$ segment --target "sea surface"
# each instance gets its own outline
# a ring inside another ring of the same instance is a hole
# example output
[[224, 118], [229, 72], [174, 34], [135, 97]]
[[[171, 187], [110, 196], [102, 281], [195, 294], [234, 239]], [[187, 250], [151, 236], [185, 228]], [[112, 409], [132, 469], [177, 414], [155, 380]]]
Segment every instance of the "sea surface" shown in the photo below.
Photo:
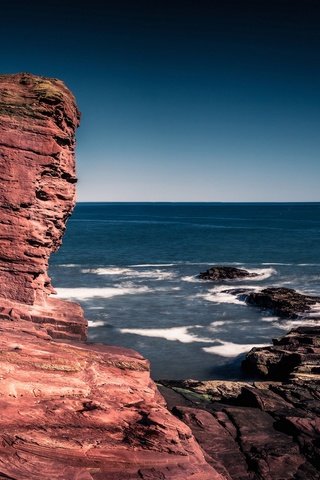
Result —
[[[254, 346], [270, 344], [271, 338], [282, 335], [298, 322], [281, 320], [271, 313], [246, 305], [244, 301], [224, 291], [232, 286], [257, 290], [269, 286], [283, 286], [293, 288], [305, 293], [320, 295], [320, 203], [312, 204], [151, 203], [78, 203], [69, 222], [62, 246], [51, 258], [50, 273], [60, 298], [75, 300], [81, 304], [89, 321], [89, 337], [91, 341], [125, 346], [137, 350], [150, 360], [153, 378], [182, 379], [241, 378], [240, 364], [244, 354]], [[199, 280], [196, 275], [215, 264], [237, 266], [259, 274], [257, 278], [217, 283]], [[312, 314], [307, 322], [315, 322]]]

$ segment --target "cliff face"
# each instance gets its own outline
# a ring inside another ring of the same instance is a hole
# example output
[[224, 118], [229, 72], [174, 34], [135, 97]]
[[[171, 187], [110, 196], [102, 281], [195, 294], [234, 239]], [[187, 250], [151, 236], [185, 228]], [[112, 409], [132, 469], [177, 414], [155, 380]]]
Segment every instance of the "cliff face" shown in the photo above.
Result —
[[65, 227], [66, 221], [74, 206], [75, 200], [75, 185], [74, 134], [79, 122], [79, 114], [73, 96], [61, 81], [24, 74], [0, 76], [0, 201], [1, 217], [0, 269], [1, 297], [27, 304], [41, 303], [52, 290], [47, 273], [49, 255], [59, 247]]
[[[224, 480], [224, 476], [208, 465], [189, 428], [168, 412], [164, 401], [150, 377], [148, 362], [135, 352], [120, 348], [72, 342], [86, 338], [86, 322], [78, 305], [48, 298], [52, 288], [47, 275], [48, 257], [60, 244], [66, 221], [74, 205], [75, 182], [74, 153], [74, 132], [79, 120], [79, 114], [72, 95], [61, 81], [25, 74], [0, 76], [0, 299], [0, 478], [15, 480], [136, 480]], [[67, 339], [68, 343], [56, 342], [56, 338]]]

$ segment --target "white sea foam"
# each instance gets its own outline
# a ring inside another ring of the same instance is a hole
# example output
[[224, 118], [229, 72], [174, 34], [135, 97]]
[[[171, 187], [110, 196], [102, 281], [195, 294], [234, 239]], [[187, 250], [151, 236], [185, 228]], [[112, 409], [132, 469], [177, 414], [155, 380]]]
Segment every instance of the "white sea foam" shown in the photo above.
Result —
[[277, 322], [279, 319], [279, 317], [275, 316], [264, 316], [266, 317], [262, 317], [261, 320], [265, 322]]
[[218, 355], [224, 357], [235, 357], [241, 354], [249, 351], [255, 347], [263, 347], [268, 345], [266, 344], [238, 344], [217, 339], [216, 342], [220, 342], [220, 345], [201, 348], [207, 353]]
[[202, 280], [198, 278], [194, 275], [189, 275], [191, 276], [185, 276], [181, 278], [181, 280], [187, 282], [192, 283], [196, 283], [201, 282], [202, 284]]
[[56, 289], [58, 297], [64, 299], [74, 299], [86, 301], [96, 297], [107, 298], [111, 298], [115, 296], [133, 294], [138, 294], [148, 292], [153, 290], [145, 286], [137, 286], [121, 285], [117, 287], [88, 288], [84, 287], [74, 288], [60, 288]]
[[320, 266], [320, 264], [318, 263], [299, 263], [301, 264], [297, 264], [297, 266], [303, 266], [301, 267], [306, 266]]
[[175, 278], [176, 273], [159, 269], [145, 270], [136, 270], [132, 268], [110, 267], [101, 267], [94, 269], [83, 269], [81, 273], [90, 273], [98, 275], [117, 275], [124, 276], [128, 278], [145, 278], [159, 280], [163, 280]]
[[107, 268], [85, 269], [81, 270], [82, 273], [91, 273], [99, 275], [117, 275], [130, 274], [131, 270], [127, 268], [113, 267], [109, 267]]
[[227, 324], [234, 323], [230, 321], [225, 320], [227, 321], [215, 321], [211, 323], [209, 328], [211, 329], [209, 330], [213, 330], [219, 327], [223, 326]]
[[[246, 305], [245, 301], [238, 298], [237, 294], [232, 293], [233, 289], [224, 285], [219, 285], [209, 290], [205, 293], [200, 293], [195, 296], [201, 298], [205, 300], [216, 303], [224, 303], [240, 305]], [[250, 285], [252, 286], [241, 286], [241, 289], [247, 290], [251, 289], [257, 291], [261, 290], [263, 288]]]
[[302, 326], [317, 326], [320, 324], [320, 320], [318, 320], [311, 318], [302, 318], [304, 319], [300, 319], [292, 320], [282, 321], [277, 324], [277, 327], [281, 329], [286, 331]]
[[88, 322], [88, 326], [91, 328], [93, 328], [100, 327], [105, 325], [105, 322], [101, 321], [93, 321], [89, 320]]
[[205, 293], [200, 293], [196, 295], [196, 297], [201, 298], [202, 298], [207, 301], [220, 304], [220, 303], [224, 303], [240, 305], [245, 305], [245, 301], [243, 301], [237, 298], [237, 296], [227, 291], [229, 290], [224, 286], [220, 286], [213, 289], [212, 289]]
[[119, 329], [121, 333], [125, 334], [129, 333], [130, 334], [138, 335], [148, 337], [152, 337], [163, 338], [169, 341], [179, 341], [182, 343], [191, 343], [196, 342], [207, 343], [211, 343], [215, 341], [211, 339], [199, 337], [189, 330], [196, 328], [200, 328], [202, 326], [196, 325], [194, 326], [188, 326], [174, 327], [159, 329], [143, 329], [123, 328]]
[[142, 264], [130, 265], [129, 267], [135, 268], [152, 267], [169, 267], [181, 264], [178, 262], [179, 263], [175, 263], [159, 264]]
[[315, 305], [311, 306], [311, 310], [310, 311], [307, 315], [309, 317], [319, 317], [320, 313], [320, 303], [316, 303]]
[[277, 273], [277, 271], [273, 268], [246, 268], [246, 270], [250, 273], [254, 273], [258, 275], [257, 277], [253, 277], [249, 280], [255, 281], [259, 281], [264, 280], [268, 278]]
[[292, 263], [288, 263], [272, 262], [263, 262], [262, 265], [279, 266], [289, 266], [293, 265]]
[[81, 265], [77, 264], [61, 264], [57, 266], [59, 267], [70, 268], [78, 267]]

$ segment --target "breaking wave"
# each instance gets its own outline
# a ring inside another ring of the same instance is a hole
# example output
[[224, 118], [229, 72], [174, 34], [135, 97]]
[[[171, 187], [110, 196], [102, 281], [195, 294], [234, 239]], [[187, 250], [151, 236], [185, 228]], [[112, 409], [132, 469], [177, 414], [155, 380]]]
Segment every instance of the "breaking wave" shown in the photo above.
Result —
[[241, 354], [245, 353], [249, 351], [255, 347], [264, 347], [269, 344], [238, 344], [217, 339], [216, 342], [220, 342], [220, 345], [207, 347], [204, 347], [201, 349], [207, 353], [218, 355], [224, 357], [235, 357]]
[[93, 298], [110, 298], [121, 295], [128, 295], [144, 293], [153, 291], [148, 286], [142, 286], [120, 285], [116, 287], [103, 287], [89, 288], [85, 287], [73, 288], [60, 288], [56, 289], [58, 298], [65, 299], [73, 299], [85, 301], [89, 300]]
[[124, 334], [131, 334], [138, 335], [146, 337], [152, 337], [163, 338], [169, 341], [179, 341], [182, 343], [191, 343], [195, 342], [208, 343], [213, 343], [214, 340], [204, 337], [205, 338], [199, 337], [189, 330], [202, 327], [198, 325], [193, 326], [188, 326], [174, 327], [159, 329], [146, 329], [122, 328], [118, 330]]

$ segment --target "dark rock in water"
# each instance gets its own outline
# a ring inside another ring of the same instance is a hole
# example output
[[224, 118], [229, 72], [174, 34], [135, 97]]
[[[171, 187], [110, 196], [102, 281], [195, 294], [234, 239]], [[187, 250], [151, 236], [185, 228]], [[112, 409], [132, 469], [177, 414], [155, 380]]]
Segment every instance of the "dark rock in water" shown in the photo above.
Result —
[[206, 271], [199, 274], [199, 278], [205, 280], [210, 280], [214, 281], [221, 280], [228, 280], [245, 278], [252, 277], [257, 277], [258, 274], [250, 272], [244, 269], [237, 268], [228, 266], [213, 266]]
[[320, 326], [307, 326], [294, 329], [282, 338], [273, 340], [273, 345], [267, 347], [255, 348], [250, 351], [243, 362], [243, 368], [249, 372], [270, 378], [281, 380], [286, 380], [290, 377], [300, 380], [315, 380], [320, 381]]
[[174, 414], [188, 425], [205, 453], [207, 462], [227, 480], [320, 480], [319, 465], [320, 451], [319, 447], [320, 427], [319, 415], [320, 407], [320, 326], [316, 327], [299, 327], [280, 339], [273, 341], [273, 346], [252, 350], [248, 355], [249, 365], [255, 365], [255, 373], [264, 375], [272, 372], [279, 380], [259, 381], [252, 383], [244, 382], [202, 381], [190, 380], [179, 382], [165, 382], [165, 388], [161, 390]]
[[288, 318], [298, 318], [299, 313], [308, 312], [313, 305], [320, 302], [320, 297], [305, 295], [299, 293], [292, 289], [286, 288], [268, 288], [258, 292], [251, 292], [246, 298], [246, 302], [249, 304], [255, 305], [265, 309], [272, 310], [277, 315]]

